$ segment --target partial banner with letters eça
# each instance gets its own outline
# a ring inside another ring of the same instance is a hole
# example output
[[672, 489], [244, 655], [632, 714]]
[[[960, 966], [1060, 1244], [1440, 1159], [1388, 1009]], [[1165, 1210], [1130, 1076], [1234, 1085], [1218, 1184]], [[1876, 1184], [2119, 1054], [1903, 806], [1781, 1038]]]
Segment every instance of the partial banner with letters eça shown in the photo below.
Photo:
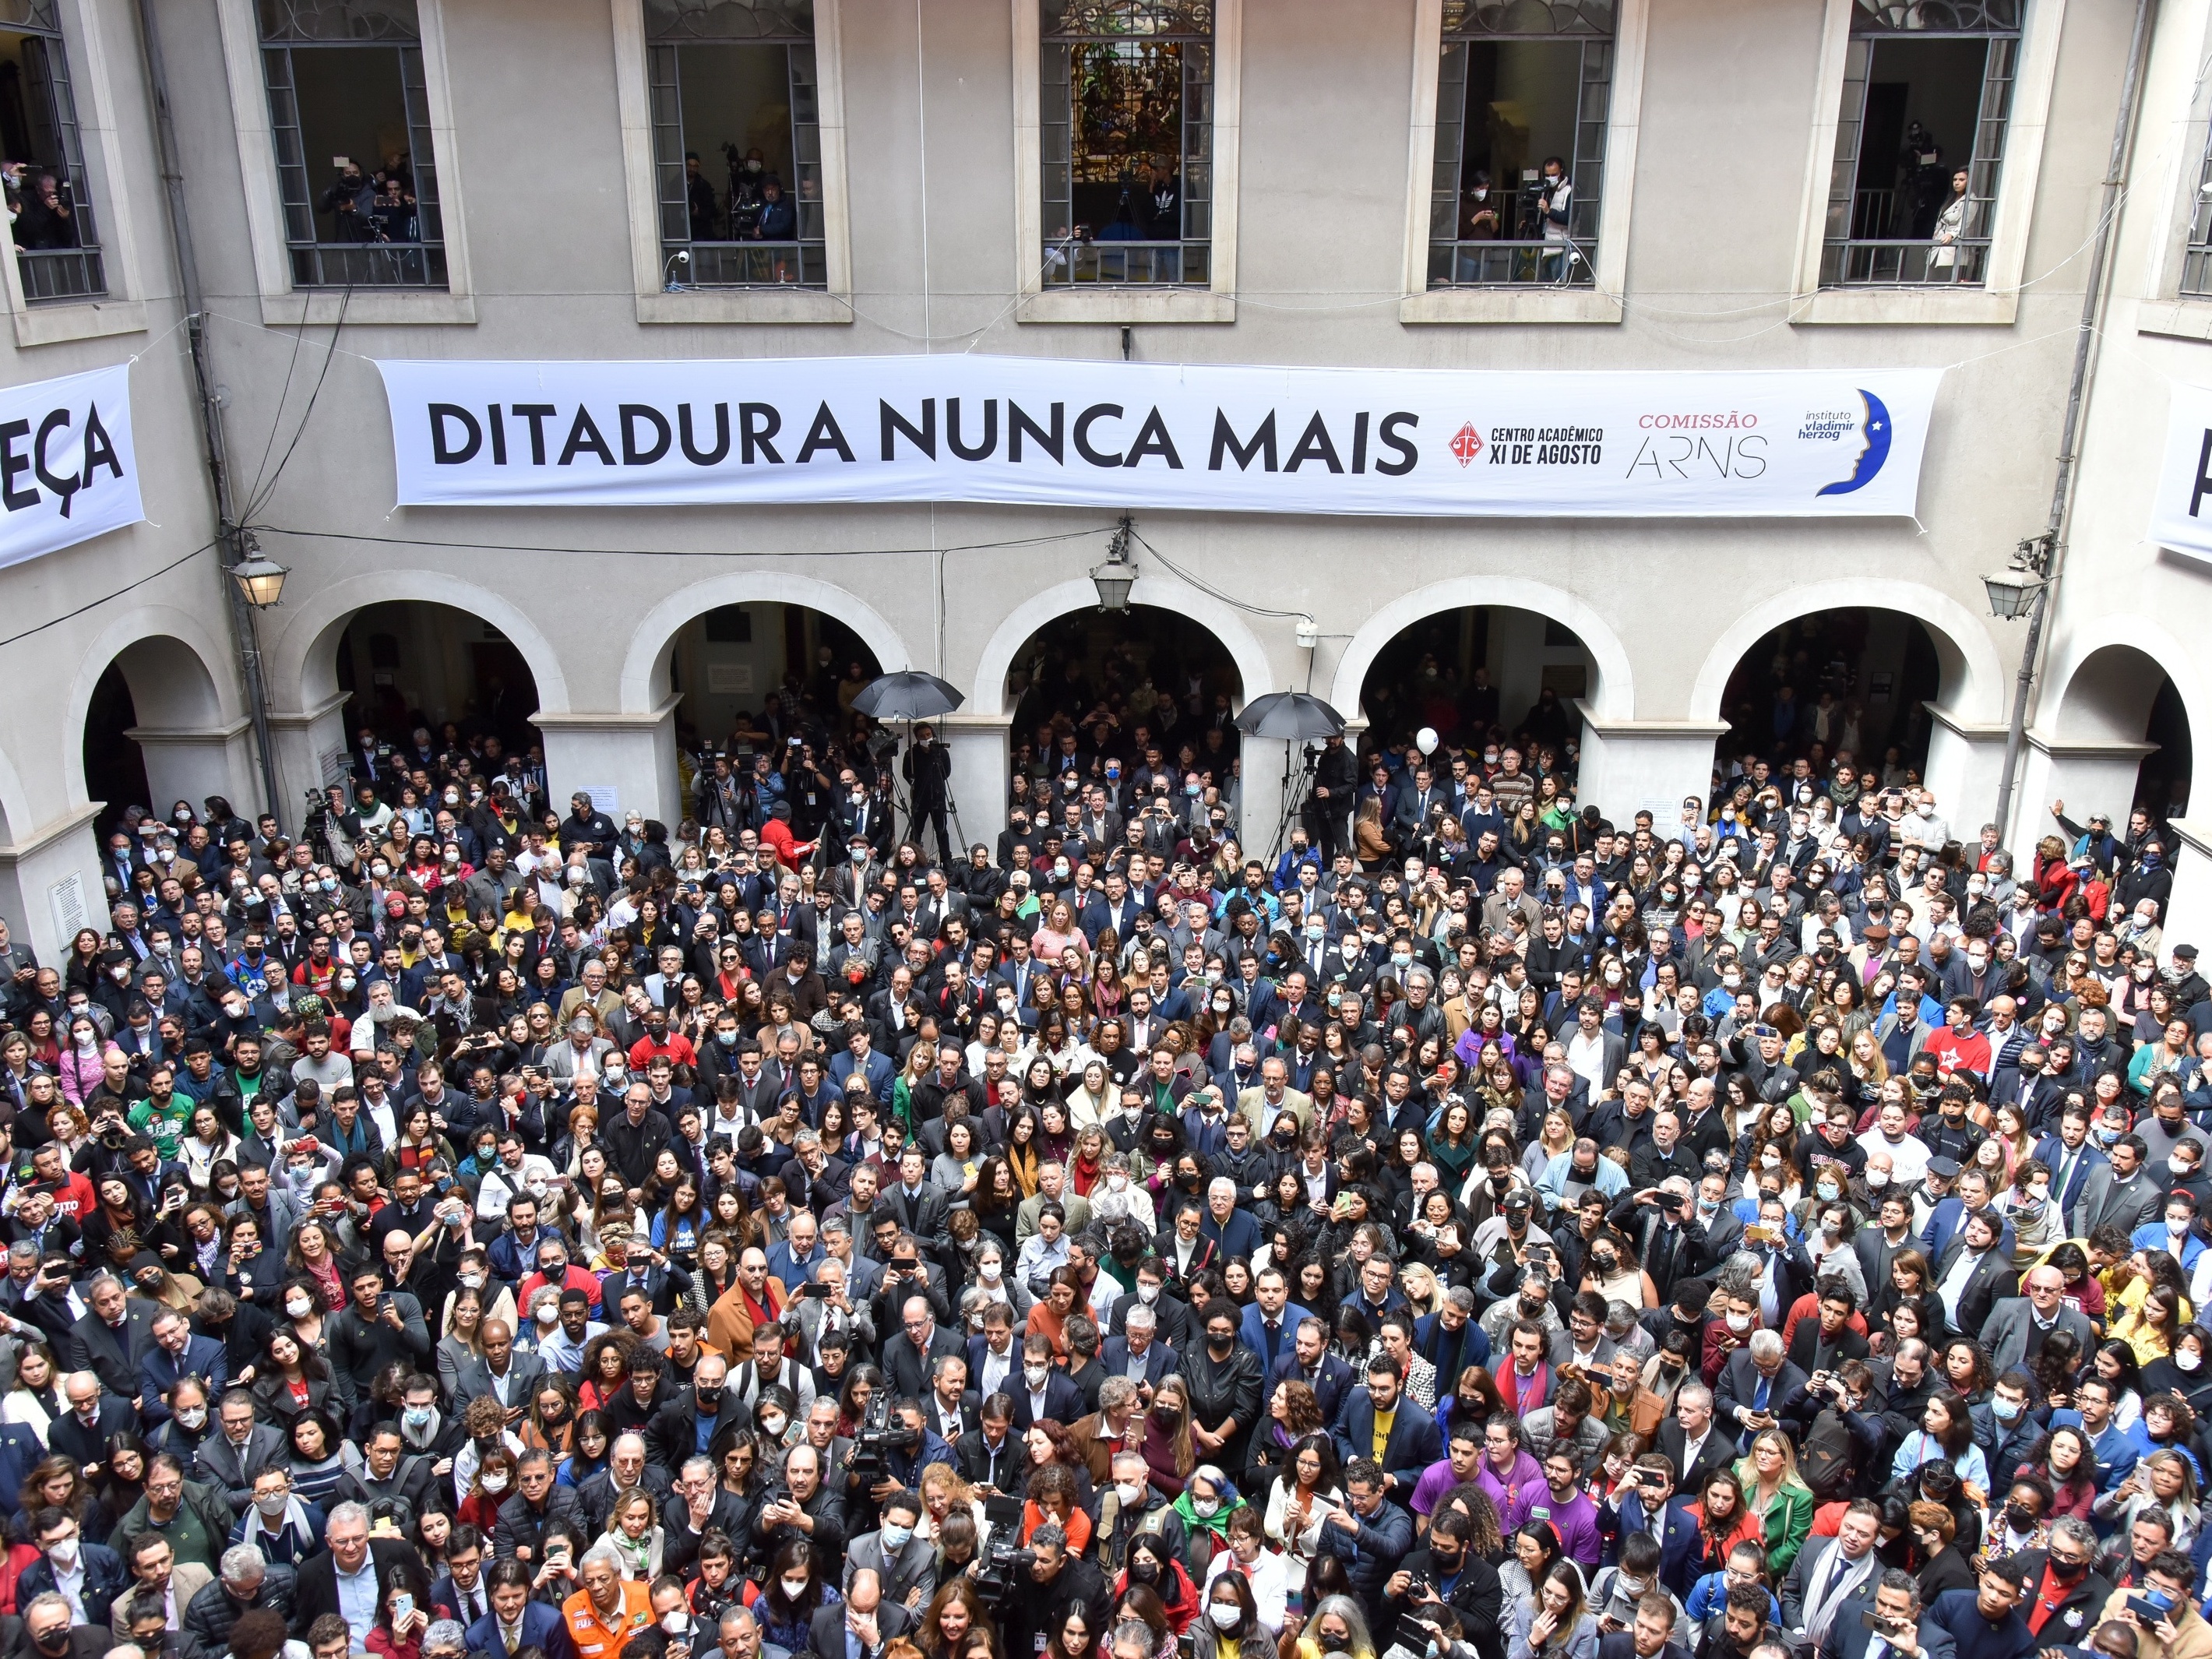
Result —
[[0, 389], [0, 567], [14, 565], [140, 521], [144, 518], [132, 441], [128, 363], [69, 376]]
[[655, 362], [383, 361], [400, 506], [599, 506], [933, 501], [1274, 513], [1517, 517], [1911, 517], [1940, 368], [1862, 372], [1530, 373], [1202, 366], [950, 355]]

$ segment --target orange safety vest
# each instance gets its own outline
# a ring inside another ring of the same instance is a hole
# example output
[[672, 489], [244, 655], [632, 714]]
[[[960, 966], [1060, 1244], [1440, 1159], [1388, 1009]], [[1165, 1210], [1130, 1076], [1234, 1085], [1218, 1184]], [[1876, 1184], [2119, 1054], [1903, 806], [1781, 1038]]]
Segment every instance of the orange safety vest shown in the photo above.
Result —
[[631, 1636], [653, 1623], [648, 1585], [626, 1578], [619, 1582], [623, 1604], [611, 1623], [601, 1620], [588, 1590], [579, 1589], [562, 1603], [562, 1613], [577, 1659], [618, 1659]]

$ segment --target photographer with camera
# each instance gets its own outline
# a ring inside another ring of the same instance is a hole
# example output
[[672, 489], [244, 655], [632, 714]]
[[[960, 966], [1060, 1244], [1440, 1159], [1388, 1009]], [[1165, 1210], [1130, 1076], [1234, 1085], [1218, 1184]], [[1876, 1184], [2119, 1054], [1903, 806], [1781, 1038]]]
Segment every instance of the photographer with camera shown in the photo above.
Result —
[[1108, 1583], [1097, 1566], [1072, 1552], [1065, 1529], [1048, 1521], [1031, 1533], [1027, 1550], [1010, 1553], [1007, 1564], [1017, 1575], [1002, 1626], [1005, 1655], [1030, 1655], [1060, 1632], [1072, 1609], [1080, 1606], [1090, 1630], [1108, 1631], [1111, 1604]]
[[1471, 1522], [1456, 1508], [1438, 1510], [1423, 1546], [1407, 1555], [1383, 1586], [1384, 1612], [1421, 1620], [1432, 1619], [1437, 1610], [1448, 1608], [1457, 1615], [1478, 1659], [1504, 1659], [1504, 1594], [1498, 1571], [1470, 1547]]
[[1616, 1203], [1607, 1215], [1608, 1224], [1631, 1238], [1662, 1306], [1671, 1299], [1675, 1285], [1703, 1273], [1710, 1264], [1706, 1224], [1698, 1216], [1693, 1190], [1686, 1178], [1675, 1176], [1661, 1182], [1657, 1188], [1635, 1191]]
[[1542, 241], [1546, 246], [1539, 264], [1540, 279], [1547, 282], [1563, 281], [1571, 272], [1572, 254], [1569, 228], [1574, 189], [1563, 159], [1555, 155], [1545, 157], [1539, 179], [1523, 182], [1518, 240]]

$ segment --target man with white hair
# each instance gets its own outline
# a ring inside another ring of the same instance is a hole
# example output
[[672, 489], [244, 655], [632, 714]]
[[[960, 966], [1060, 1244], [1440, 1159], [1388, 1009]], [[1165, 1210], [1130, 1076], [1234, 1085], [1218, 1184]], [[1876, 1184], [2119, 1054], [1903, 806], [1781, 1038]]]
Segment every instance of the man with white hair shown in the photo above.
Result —
[[623, 1577], [622, 1559], [611, 1546], [601, 1542], [587, 1550], [578, 1565], [581, 1587], [568, 1596], [561, 1607], [574, 1651], [593, 1659], [617, 1659], [632, 1635], [653, 1624], [650, 1589], [646, 1583]]
[[1809, 1381], [1803, 1371], [1789, 1361], [1780, 1333], [1764, 1328], [1753, 1331], [1747, 1344], [1731, 1355], [1723, 1368], [1715, 1394], [1717, 1413], [1723, 1423], [1735, 1425], [1746, 1446], [1753, 1434], [1778, 1425], [1781, 1401]]
[[1215, 1243], [1219, 1261], [1242, 1258], [1249, 1261], [1266, 1243], [1256, 1218], [1249, 1212], [1237, 1207], [1237, 1190], [1236, 1182], [1226, 1176], [1218, 1176], [1209, 1183], [1207, 1212], [1201, 1219], [1201, 1236]]

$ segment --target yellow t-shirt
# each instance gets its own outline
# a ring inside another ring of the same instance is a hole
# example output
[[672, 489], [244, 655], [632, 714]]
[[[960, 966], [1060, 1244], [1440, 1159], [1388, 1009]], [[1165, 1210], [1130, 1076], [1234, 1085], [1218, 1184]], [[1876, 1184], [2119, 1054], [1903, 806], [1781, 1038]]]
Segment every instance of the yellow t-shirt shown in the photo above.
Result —
[[1395, 1407], [1390, 1413], [1376, 1412], [1374, 1417], [1373, 1445], [1372, 1456], [1378, 1464], [1382, 1462], [1386, 1446], [1395, 1423]]

